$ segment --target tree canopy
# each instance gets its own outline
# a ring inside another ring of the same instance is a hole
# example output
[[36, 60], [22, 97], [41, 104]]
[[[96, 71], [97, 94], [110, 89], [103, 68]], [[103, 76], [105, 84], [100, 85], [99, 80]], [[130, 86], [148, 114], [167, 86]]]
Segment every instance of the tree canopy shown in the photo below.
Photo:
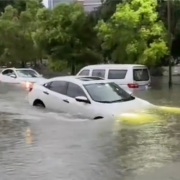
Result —
[[52, 10], [44, 9], [37, 14], [37, 19], [41, 25], [37, 31], [34, 37], [37, 43], [44, 49], [46, 54], [51, 57], [52, 62], [58, 60], [61, 64], [62, 61], [67, 63], [67, 65], [71, 66], [74, 74], [74, 63], [85, 63], [89, 62], [93, 63], [93, 61], [100, 60], [101, 57], [96, 52], [94, 45], [97, 41], [95, 32], [91, 26], [92, 24], [88, 19], [88, 17], [83, 8], [79, 3], [72, 3], [70, 4], [62, 4], [56, 7]]
[[4, 50], [2, 54], [1, 55], [1, 59], [7, 58], [10, 62], [16, 63], [20, 62], [23, 64], [26, 62], [31, 61], [37, 58], [37, 49], [34, 45], [32, 38], [32, 35], [34, 31], [35, 31], [37, 27], [34, 14], [39, 10], [39, 2], [35, 0], [31, 0], [26, 2], [26, 11], [22, 11], [19, 15], [18, 9], [14, 8], [10, 5], [7, 6], [2, 14], [0, 18], [0, 36], [3, 47], [4, 45]]
[[111, 49], [111, 55], [114, 62], [133, 63], [133, 62], [150, 65], [154, 65], [163, 57], [168, 53], [168, 50], [166, 42], [166, 33], [165, 28], [162, 21], [158, 19], [158, 14], [156, 11], [157, 6], [156, 1], [146, 0], [133, 0], [130, 2], [125, 2], [118, 5], [115, 12], [108, 22], [100, 21], [99, 22], [96, 28], [99, 36], [102, 40], [102, 48], [107, 50]]
[[[19, 64], [23, 65], [27, 62], [35, 63], [43, 58], [48, 59], [51, 70], [61, 70], [65, 68], [70, 68], [72, 73], [75, 73], [75, 69], [85, 65], [105, 62], [109, 61], [117, 63], [139, 63], [154, 66], [158, 64], [168, 52], [167, 43], [167, 8], [166, 3], [149, 0], [130, 0], [126, 1], [118, 0], [113, 1], [111, 0], [104, 1], [100, 7], [96, 11], [89, 13], [86, 12], [81, 4], [76, 2], [70, 3], [61, 3], [52, 9], [45, 8], [42, 4], [42, 0], [12, 0], [4, 3], [0, 2], [0, 9], [2, 13], [0, 17], [0, 64], [7, 64], [10, 62], [16, 65]], [[180, 27], [179, 23], [180, 15], [180, 5], [176, 0], [172, 3], [173, 13], [173, 18], [171, 28], [171, 32], [173, 36], [173, 40], [177, 42], [177, 48], [180, 37]]]

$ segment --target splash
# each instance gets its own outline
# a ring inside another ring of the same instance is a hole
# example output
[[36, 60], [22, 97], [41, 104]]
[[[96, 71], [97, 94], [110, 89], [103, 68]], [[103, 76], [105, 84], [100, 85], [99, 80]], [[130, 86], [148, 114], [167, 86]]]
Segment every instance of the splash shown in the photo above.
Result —
[[144, 124], [157, 122], [161, 122], [169, 119], [169, 117], [173, 115], [180, 114], [180, 108], [176, 107], [157, 106], [156, 106], [140, 111], [133, 112], [129, 113], [123, 113], [116, 117], [116, 122], [119, 122], [129, 124]]

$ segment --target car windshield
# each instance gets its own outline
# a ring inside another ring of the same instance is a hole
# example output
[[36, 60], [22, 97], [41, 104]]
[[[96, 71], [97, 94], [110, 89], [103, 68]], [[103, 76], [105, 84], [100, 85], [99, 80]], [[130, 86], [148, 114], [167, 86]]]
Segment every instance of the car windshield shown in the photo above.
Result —
[[19, 77], [28, 78], [35, 78], [40, 76], [36, 71], [32, 70], [16, 70], [17, 73]]
[[104, 103], [110, 103], [121, 102], [128, 101], [136, 99], [133, 97], [124, 90], [117, 85], [116, 83], [111, 82], [109, 83], [100, 83], [90, 84], [84, 85], [85, 88], [93, 100], [97, 102]]

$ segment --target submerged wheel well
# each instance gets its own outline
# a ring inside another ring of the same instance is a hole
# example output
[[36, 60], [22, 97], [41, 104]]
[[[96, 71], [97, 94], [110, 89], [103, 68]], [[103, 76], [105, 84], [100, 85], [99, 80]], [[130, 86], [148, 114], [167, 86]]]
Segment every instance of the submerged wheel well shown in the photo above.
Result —
[[37, 99], [33, 102], [33, 106], [40, 106], [45, 107], [44, 103], [39, 99]]
[[98, 116], [94, 117], [94, 120], [102, 119], [105, 118], [101, 116]]

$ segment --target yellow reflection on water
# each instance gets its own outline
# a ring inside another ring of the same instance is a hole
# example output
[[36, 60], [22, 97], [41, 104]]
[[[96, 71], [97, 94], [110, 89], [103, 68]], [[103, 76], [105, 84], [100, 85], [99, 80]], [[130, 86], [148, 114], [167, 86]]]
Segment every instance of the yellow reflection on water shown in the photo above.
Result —
[[135, 127], [133, 124], [124, 123], [120, 121], [114, 121], [114, 133], [113, 131], [114, 138], [114, 143], [116, 151], [114, 153], [114, 158], [117, 164], [122, 168], [122, 172], [129, 172], [130, 169], [134, 173], [140, 174], [149, 169], [154, 168], [161, 167], [164, 163], [171, 162], [177, 159], [179, 156], [180, 140], [179, 142], [180, 134], [180, 118], [178, 113], [171, 113], [168, 111], [161, 111], [157, 108], [153, 108], [155, 109], [150, 109], [145, 112], [154, 115], [158, 115], [160, 118], [160, 120], [155, 120], [150, 123], [146, 123], [139, 125], [138, 123]]
[[180, 108], [174, 107], [156, 106], [149, 108], [144, 110], [131, 112], [123, 113], [116, 117], [115, 116], [115, 120], [116, 124], [118, 122], [122, 123], [135, 125], [151, 123], [163, 121], [167, 120], [171, 116], [177, 114], [177, 115], [180, 114]]
[[27, 144], [31, 144], [33, 140], [32, 135], [31, 129], [29, 128], [27, 128], [25, 134], [26, 138], [26, 142]]

